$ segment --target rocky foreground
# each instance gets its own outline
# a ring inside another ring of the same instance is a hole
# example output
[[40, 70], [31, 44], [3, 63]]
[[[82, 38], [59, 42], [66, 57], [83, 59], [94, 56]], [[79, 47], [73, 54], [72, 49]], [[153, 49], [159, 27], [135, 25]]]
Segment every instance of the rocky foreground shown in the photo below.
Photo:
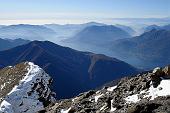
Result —
[[[30, 62], [25, 62], [12, 67], [10, 66], [0, 70], [0, 113], [38, 113], [36, 112], [45, 113], [170, 113], [170, 66], [163, 68], [156, 68], [152, 71], [136, 75], [137, 76], [122, 78], [118, 83], [118, 84], [106, 87], [106, 86], [99, 90], [93, 90], [83, 93], [78, 96], [74, 98], [55, 101], [55, 94], [51, 91], [50, 86], [52, 80], [50, 76], [42, 69], [38, 66]], [[62, 90], [67, 90], [66, 88]]]
[[55, 105], [47, 107], [46, 110], [41, 111], [41, 112], [54, 113], [110, 113], [163, 113], [170, 113], [170, 67], [167, 67], [163, 68], [157, 68], [152, 71], [154, 72], [148, 72], [141, 74], [136, 75], [138, 76], [122, 78], [119, 83], [115, 86], [109, 87], [104, 87], [103, 89], [99, 90], [93, 90], [83, 93], [76, 97], [71, 99], [67, 99], [58, 101]]
[[25, 62], [12, 67], [13, 66], [10, 66], [0, 70], [0, 113], [34, 113], [42, 110], [50, 103], [55, 101], [53, 92], [51, 92], [50, 88], [51, 80], [52, 80], [50, 76], [43, 71], [40, 67], [30, 62]]

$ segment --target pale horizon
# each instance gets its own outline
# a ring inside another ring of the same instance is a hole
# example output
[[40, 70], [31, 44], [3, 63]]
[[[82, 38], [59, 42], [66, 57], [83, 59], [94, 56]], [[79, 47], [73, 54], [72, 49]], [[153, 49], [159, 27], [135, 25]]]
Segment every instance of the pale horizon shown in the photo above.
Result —
[[110, 24], [115, 23], [110, 19], [115, 18], [163, 18], [170, 17], [170, 6], [169, 8], [170, 1], [168, 0], [163, 0], [165, 1], [159, 0], [141, 0], [143, 1], [135, 0], [106, 0], [108, 1], [102, 0], [85, 0], [87, 1], [79, 0], [75, 0], [71, 2], [68, 0], [34, 0], [25, 1], [21, 0], [0, 0], [1, 4], [0, 5], [0, 23], [1, 25], [20, 24], [47, 24], [51, 23], [60, 24], [75, 24], [86, 23], [92, 21]]
[[[143, 20], [155, 19], [157, 20], [156, 22], [152, 22], [147, 24], [148, 23], [145, 23], [146, 25], [159, 24], [158, 20], [163, 22], [166, 18], [168, 22], [165, 22], [166, 25], [169, 22], [170, 22], [170, 18], [169, 17], [161, 18], [156, 18], [152, 17], [154, 18], [118, 18], [102, 19], [66, 19], [68, 20], [60, 19], [32, 19], [34, 20], [30, 19], [20, 19], [22, 20], [14, 19], [9, 19], [11, 20], [4, 19], [0, 19], [0, 25], [9, 25], [26, 24], [36, 25], [53, 24], [65, 25], [68, 24], [82, 24], [92, 22], [102, 23], [111, 25], [118, 24], [122, 24], [129, 25], [134, 24], [130, 21], [137, 19], [136, 20], [140, 19]], [[144, 24], [144, 22], [140, 22], [142, 23], [138, 23], [140, 24]]]

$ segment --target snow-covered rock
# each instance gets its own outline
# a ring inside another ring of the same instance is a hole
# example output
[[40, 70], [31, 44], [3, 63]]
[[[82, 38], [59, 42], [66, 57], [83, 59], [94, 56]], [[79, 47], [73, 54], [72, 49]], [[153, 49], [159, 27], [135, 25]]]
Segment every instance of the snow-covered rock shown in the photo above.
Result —
[[[142, 91], [138, 94], [136, 94], [129, 96], [126, 98], [124, 99], [129, 103], [133, 103], [131, 102], [135, 103], [138, 102], [143, 99], [146, 98], [150, 99], [148, 100], [153, 100], [158, 97], [163, 96], [169, 96], [170, 94], [170, 87], [169, 89], [170, 85], [170, 79], [163, 79], [160, 83], [155, 89], [152, 84], [150, 87], [151, 88]], [[142, 97], [139, 95], [143, 95]]]
[[117, 109], [115, 108], [114, 108], [112, 104], [114, 101], [115, 100], [111, 100], [111, 108], [110, 112], [113, 112]]
[[99, 94], [101, 95], [97, 95], [93, 98], [95, 98], [95, 102], [97, 102], [99, 98], [103, 96], [103, 94]]
[[[18, 64], [22, 66], [17, 66], [19, 67], [24, 66], [26, 67], [21, 69], [25, 69], [25, 73], [23, 75], [21, 80], [19, 80], [18, 84], [17, 82], [10, 92], [8, 92], [6, 96], [4, 96], [0, 106], [0, 113], [24, 113], [22, 112], [29, 113], [34, 113], [36, 112], [44, 109], [46, 103], [49, 102], [54, 102], [55, 100], [53, 96], [49, 86], [51, 82], [51, 77], [42, 69], [38, 66], [30, 62], [27, 62], [23, 64]], [[4, 85], [0, 87], [2, 88], [1, 89], [6, 87], [4, 87], [5, 83]], [[12, 68], [16, 68], [18, 67], [14, 67]], [[8, 67], [11, 68], [13, 67]]]
[[68, 110], [63, 110], [62, 108], [61, 113], [69, 113], [70, 109], [71, 111], [71, 106]]
[[118, 86], [115, 86], [107, 88], [108, 89], [106, 90], [111, 92]]

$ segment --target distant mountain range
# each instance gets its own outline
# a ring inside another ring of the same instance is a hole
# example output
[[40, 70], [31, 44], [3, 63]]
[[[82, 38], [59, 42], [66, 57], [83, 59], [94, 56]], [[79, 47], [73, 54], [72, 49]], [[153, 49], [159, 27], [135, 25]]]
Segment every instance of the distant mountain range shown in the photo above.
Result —
[[113, 26], [93, 26], [87, 27], [72, 38], [68, 39], [65, 44], [66, 45], [75, 49], [86, 51], [91, 51], [96, 53], [100, 53], [108, 55], [122, 60], [140, 68], [147, 69], [151, 69], [157, 66], [164, 66], [170, 63], [168, 59], [169, 56], [167, 50], [168, 52], [169, 44], [168, 46], [170, 34], [169, 33], [169, 25], [161, 26], [153, 25], [147, 27], [145, 33], [139, 36], [132, 38], [127, 38], [131, 36], [128, 33], [121, 29], [117, 27]]
[[5, 38], [12, 39], [21, 38], [29, 40], [47, 40], [55, 42], [57, 42], [63, 39], [69, 38], [73, 36], [77, 33], [84, 29], [85, 28], [89, 26], [97, 25], [98, 26], [105, 25], [105, 24], [93, 22], [88, 22], [90, 23], [78, 24], [68, 24], [64, 25], [54, 24], [36, 25], [23, 24], [13, 25], [0, 25], [0, 36], [1, 38]]
[[45, 24], [44, 26], [53, 30], [56, 32], [58, 37], [63, 38], [68, 38], [73, 36], [82, 30], [87, 27], [97, 25], [95, 26], [99, 26], [106, 25], [102, 23], [90, 22], [89, 23], [79, 24], [67, 24], [63, 25], [55, 24]]
[[126, 63], [117, 59], [108, 57], [103, 55], [77, 51], [66, 47], [63, 47], [47, 41], [43, 42], [38, 41], [34, 41], [24, 45], [13, 48], [9, 50], [3, 51], [0, 52], [0, 67], [2, 68], [6, 66], [13, 65], [17, 64], [24, 61], [31, 61], [43, 68], [46, 72], [50, 74], [54, 80], [53, 84], [53, 88], [57, 95], [57, 99], [72, 97], [80, 93], [100, 86], [111, 80], [120, 78], [121, 77], [125, 75], [128, 75], [133, 74], [138, 72], [138, 69], [137, 69]]
[[117, 24], [115, 26], [125, 31], [131, 35], [132, 36], [136, 34], [136, 31], [130, 27], [128, 26]]
[[131, 37], [128, 33], [121, 29], [117, 27], [110, 25], [106, 25], [102, 26], [90, 26], [85, 28], [81, 31], [71, 38], [65, 40], [60, 44], [79, 50], [84, 51], [88, 51], [98, 53], [107, 54], [107, 55], [111, 52], [109, 51], [108, 50], [108, 45], [109, 45], [113, 42], [118, 39], [129, 38]]
[[31, 42], [29, 40], [19, 39], [13, 39], [15, 40], [9, 39], [1, 39], [0, 37], [0, 51], [9, 49], [17, 46], [25, 44]]
[[153, 30], [156, 29], [154, 30], [159, 30], [160, 28], [160, 26], [156, 25], [149, 25], [151, 26], [144, 27], [143, 30], [144, 32], [148, 32]]
[[[46, 25], [26, 25], [22, 24], [18, 25], [0, 26], [0, 113], [24, 113], [44, 112], [51, 113], [92, 113], [96, 112], [125, 113], [147, 113], [170, 112], [170, 101], [169, 97], [170, 93], [169, 87], [170, 83], [170, 66], [163, 66], [170, 64], [170, 25], [161, 26], [153, 24], [142, 29], [144, 33], [139, 36], [132, 37], [135, 32], [132, 28], [122, 25], [108, 25], [92, 22], [89, 23], [74, 25], [75, 24], [63, 25], [50, 24]], [[74, 44], [67, 47], [61, 46], [55, 43], [62, 39], [64, 39], [63, 44]], [[40, 40], [52, 40], [55, 42], [45, 41], [31, 41], [35, 39]], [[141, 70], [137, 69], [140, 68], [147, 72], [138, 74]], [[96, 53], [79, 51], [78, 50], [92, 51]], [[74, 46], [77, 50], [69, 48]], [[146, 71], [154, 68], [156, 68], [152, 71]], [[140, 19], [144, 21], [150, 21], [144, 19]], [[105, 53], [103, 54], [96, 54], [98, 53]], [[160, 21], [158, 19], [154, 21]], [[105, 56], [109, 55], [113, 57]], [[136, 19], [131, 20], [136, 21]]]
[[120, 40], [116, 41], [112, 44], [111, 49], [117, 56], [118, 54], [117, 58], [119, 58], [129, 63], [139, 67], [148, 68], [150, 69], [154, 67], [160, 66], [164, 66], [170, 64], [170, 55], [169, 51], [170, 45], [170, 31], [166, 30], [155, 30], [155, 29], [138, 36], [133, 38]]
[[170, 22], [170, 17], [167, 17], [163, 18], [113, 18], [109, 20], [112, 20], [113, 23], [118, 24], [116, 23], [127, 24], [128, 23], [132, 25], [139, 24], [151, 25], [152, 24], [163, 24], [161, 25], [165, 24], [169, 24]]
[[4, 39], [4, 38], [11, 39], [15, 39], [20, 38], [30, 40], [48, 40], [48, 38], [53, 39], [55, 37], [56, 33], [52, 30], [43, 26], [39, 25], [32, 25], [22, 24], [18, 24], [20, 25], [15, 25], [5, 26], [0, 28], [0, 37]]
[[85, 28], [81, 31], [79, 32], [74, 36], [68, 39], [62, 41], [61, 44], [62, 45], [73, 48], [74, 49], [82, 51], [88, 51], [100, 54], [110, 55], [110, 56], [112, 55], [110, 49], [109, 51], [109, 46], [116, 40], [118, 39], [129, 38], [131, 37], [131, 35], [125, 31], [118, 27], [111, 25], [104, 25], [98, 26], [94, 25], [96, 26], [90, 26]]
[[147, 32], [155, 29], [156, 30], [170, 30], [170, 24], [162, 26], [155, 25], [151, 25], [144, 28], [144, 31]]
[[109, 26], [93, 26], [87, 27], [80, 32], [72, 38], [68, 39], [68, 42], [79, 43], [93, 44], [98, 45], [104, 45], [112, 42], [118, 39], [128, 38], [131, 36], [128, 33], [117, 27], [111, 25]]
[[[11, 39], [15, 39], [20, 38], [30, 40], [46, 40], [50, 41], [57, 42], [57, 43], [61, 41], [61, 40], [68, 39], [75, 36], [76, 35], [80, 32], [84, 31], [87, 27], [98, 26], [110, 26], [102, 23], [92, 22], [88, 22], [90, 23], [78, 24], [68, 24], [64, 25], [54, 24], [36, 25], [23, 24], [13, 25], [0, 25], [0, 38], [6, 39], [4, 38]], [[124, 31], [128, 33], [130, 34], [128, 35], [132, 35], [134, 34], [134, 30], [131, 28], [127, 26], [121, 25], [117, 25], [117, 28], [119, 28]], [[107, 31], [107, 28], [106, 29]]]
[[[132, 38], [131, 37], [131, 33], [133, 34], [134, 30], [128, 26], [120, 25], [106, 25], [101, 23], [91, 22], [90, 23], [80, 24], [57, 25], [56, 24], [44, 25], [26, 25], [22, 24], [16, 25], [4, 26], [0, 28], [0, 35], [2, 39], [0, 41], [0, 50], [4, 50], [24, 44], [30, 41], [26, 40], [21, 39], [13, 41], [5, 39], [3, 38], [7, 38], [11, 39], [21, 37], [24, 39], [51, 40], [56, 43], [79, 50], [84, 51], [88, 51], [113, 57], [123, 60], [128, 63], [138, 67], [150, 69], [156, 66], [163, 66], [169, 64], [168, 60], [161, 63], [157, 62], [150, 62], [149, 59], [154, 60], [156, 55], [153, 54], [153, 49], [159, 50], [159, 48], [155, 47], [152, 43], [156, 43], [153, 41], [159, 41], [163, 43], [162, 52], [169, 47], [167, 43], [168, 43], [169, 38], [164, 38], [170, 36], [164, 31], [169, 32], [170, 24], [162, 26], [154, 25], [148, 26], [143, 29], [145, 31], [142, 35]], [[59, 42], [57, 40], [65, 39], [65, 38], [58, 39], [61, 32], [69, 31], [73, 33], [71, 37], [67, 37], [66, 40]], [[165, 53], [160, 52], [157, 57], [158, 61], [164, 58], [158, 56], [163, 56]], [[157, 32], [161, 30], [163, 32]], [[146, 47], [147, 45], [152, 47]], [[145, 56], [151, 56], [149, 58]], [[131, 57], [126, 57], [128, 55]], [[159, 37], [159, 40], [156, 38]], [[151, 43], [151, 44], [151, 45], [147, 43]]]

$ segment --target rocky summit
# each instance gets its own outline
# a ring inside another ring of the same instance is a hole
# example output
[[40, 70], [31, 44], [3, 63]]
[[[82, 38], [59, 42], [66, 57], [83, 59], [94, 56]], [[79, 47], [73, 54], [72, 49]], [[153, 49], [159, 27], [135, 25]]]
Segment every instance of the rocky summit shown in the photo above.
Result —
[[0, 70], [0, 113], [34, 113], [44, 109], [48, 104], [54, 102], [55, 98], [54, 99], [55, 94], [50, 90], [50, 85], [52, 80], [50, 76], [43, 71], [40, 67], [30, 62], [25, 62], [12, 67], [13, 66], [10, 66]]
[[74, 98], [62, 100], [57, 101], [55, 105], [51, 106], [48, 106], [44, 112], [51, 113], [170, 113], [170, 87], [169, 89], [170, 83], [170, 66], [168, 66], [164, 68], [156, 68], [152, 71], [146, 72], [135, 76], [122, 78], [118, 83], [117, 85], [113, 86], [106, 86], [99, 90], [93, 90], [83, 93], [78, 96]]

